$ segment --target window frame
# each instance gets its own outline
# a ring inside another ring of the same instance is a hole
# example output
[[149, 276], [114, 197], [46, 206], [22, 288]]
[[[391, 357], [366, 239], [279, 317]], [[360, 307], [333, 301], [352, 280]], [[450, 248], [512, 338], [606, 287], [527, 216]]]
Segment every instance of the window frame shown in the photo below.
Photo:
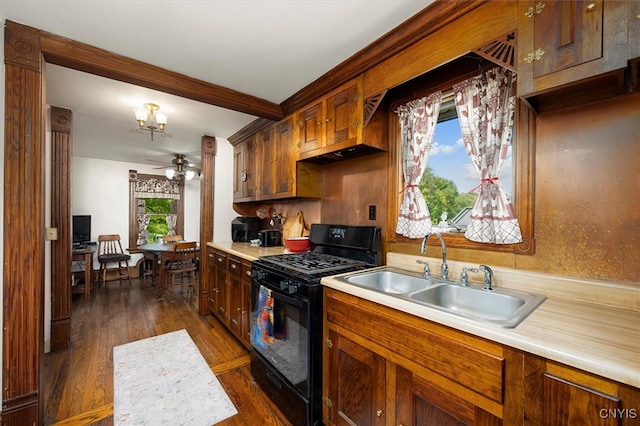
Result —
[[[516, 101], [515, 128], [512, 144], [513, 168], [513, 181], [512, 202], [516, 216], [520, 224], [523, 242], [515, 244], [500, 244], [480, 243], [468, 240], [463, 233], [441, 233], [447, 247], [529, 255], [533, 255], [535, 251], [534, 226], [535, 152], [535, 113], [519, 97]], [[408, 238], [396, 233], [399, 209], [402, 202], [403, 176], [400, 137], [400, 127], [395, 112], [396, 107], [411, 100], [439, 90], [445, 92], [451, 88], [453, 84], [475, 75], [477, 71], [473, 74], [465, 73], [438, 85], [424, 86], [419, 90], [412, 91], [409, 98], [405, 97], [393, 100], [388, 110], [389, 167], [390, 171], [387, 228], [387, 243], [397, 243], [414, 244], [422, 240]], [[428, 245], [439, 243], [433, 239]]]

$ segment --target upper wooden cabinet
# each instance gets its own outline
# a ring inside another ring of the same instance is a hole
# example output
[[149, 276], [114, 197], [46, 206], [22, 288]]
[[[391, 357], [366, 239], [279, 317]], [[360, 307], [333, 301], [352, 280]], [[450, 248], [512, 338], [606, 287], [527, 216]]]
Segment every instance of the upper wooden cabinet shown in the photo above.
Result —
[[628, 26], [623, 24], [628, 21], [629, 1], [606, 0], [594, 0], [592, 1], [519, 1], [518, 6], [518, 93], [520, 97], [541, 93], [613, 71], [625, 68], [627, 64], [627, 40]]
[[252, 135], [233, 147], [234, 168], [233, 191], [233, 197], [234, 201], [251, 201], [256, 199], [256, 194], [259, 184], [259, 175], [257, 172], [257, 150], [256, 135]]
[[322, 194], [322, 183], [321, 172], [316, 164], [297, 164], [298, 151], [295, 141], [296, 130], [292, 115], [277, 123], [269, 124], [252, 134], [234, 142], [234, 175], [233, 186], [234, 202], [245, 202], [291, 198], [295, 197], [306, 198], [320, 198]]
[[301, 109], [294, 114], [297, 133], [297, 147], [299, 151], [299, 160], [319, 161], [339, 159], [362, 148], [373, 147], [383, 151], [387, 149], [376, 129], [376, 134], [368, 133], [365, 130], [363, 88], [363, 78], [360, 76], [337, 88], [322, 98]]

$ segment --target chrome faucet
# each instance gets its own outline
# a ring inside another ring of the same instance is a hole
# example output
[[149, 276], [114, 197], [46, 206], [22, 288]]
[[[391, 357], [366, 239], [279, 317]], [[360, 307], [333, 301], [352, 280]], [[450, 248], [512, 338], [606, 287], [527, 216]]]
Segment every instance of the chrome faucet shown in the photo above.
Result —
[[478, 269], [484, 272], [484, 290], [493, 290], [492, 287], [492, 277], [493, 273], [491, 268], [488, 266], [484, 265], [480, 265]]
[[428, 239], [431, 235], [435, 235], [439, 238], [441, 245], [442, 252], [442, 256], [441, 275], [443, 279], [448, 279], [448, 266], [446, 262], [446, 247], [443, 239], [440, 233], [436, 232], [431, 232], [426, 235], [423, 240], [420, 249], [420, 254], [424, 254], [426, 250], [426, 244]]
[[468, 272], [472, 272], [476, 273], [480, 270], [476, 268], [469, 268], [463, 267], [462, 270], [460, 278], [460, 284], [463, 286], [468, 286], [469, 283], [468, 278]]

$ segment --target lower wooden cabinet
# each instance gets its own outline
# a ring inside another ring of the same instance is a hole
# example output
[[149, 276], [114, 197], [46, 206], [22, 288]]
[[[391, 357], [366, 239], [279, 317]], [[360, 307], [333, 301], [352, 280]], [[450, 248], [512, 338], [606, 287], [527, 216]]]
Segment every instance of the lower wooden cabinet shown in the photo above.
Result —
[[361, 425], [445, 425], [449, 424], [484, 425], [502, 425], [505, 412], [511, 410], [512, 399], [504, 396], [505, 368], [509, 356], [500, 345], [453, 330], [395, 310], [330, 289], [325, 289], [323, 397], [325, 404], [323, 408], [324, 422], [329, 425], [356, 424]]
[[208, 277], [209, 310], [214, 315], [248, 348], [250, 348], [250, 322], [251, 300], [251, 262], [229, 254], [223, 251], [209, 248], [207, 257]]
[[524, 407], [525, 417], [534, 425], [568, 426], [573, 425], [640, 425], [640, 390], [560, 364], [532, 355], [526, 355], [525, 366], [524, 394], [526, 403]]
[[386, 413], [385, 404], [385, 359], [381, 356], [332, 330], [329, 330], [327, 342], [331, 342], [328, 358], [328, 366], [331, 376], [326, 397], [328, 419], [330, 423], [337, 425], [372, 425], [377, 424], [384, 425]]
[[323, 398], [323, 421], [328, 425], [523, 425], [531, 426], [618, 425], [626, 426], [640, 424], [640, 389], [594, 375], [453, 329], [325, 287], [324, 298]]

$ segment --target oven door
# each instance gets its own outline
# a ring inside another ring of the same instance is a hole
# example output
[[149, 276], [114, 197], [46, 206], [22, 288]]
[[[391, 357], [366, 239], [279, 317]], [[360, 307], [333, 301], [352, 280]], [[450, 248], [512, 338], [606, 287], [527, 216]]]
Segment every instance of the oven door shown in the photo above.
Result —
[[256, 352], [288, 381], [291, 386], [295, 388], [305, 397], [309, 397], [309, 300], [299, 295], [289, 295], [278, 288], [272, 280], [261, 281], [254, 279], [252, 282], [251, 343]]

